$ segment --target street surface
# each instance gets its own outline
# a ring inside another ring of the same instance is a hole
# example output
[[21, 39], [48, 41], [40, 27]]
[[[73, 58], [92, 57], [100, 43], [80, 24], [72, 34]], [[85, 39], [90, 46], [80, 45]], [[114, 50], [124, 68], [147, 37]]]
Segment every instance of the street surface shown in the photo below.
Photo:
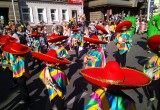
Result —
[[[28, 105], [19, 105], [18, 102], [20, 99], [18, 88], [12, 89], [10, 89], [11, 84], [12, 80], [11, 79], [11, 75], [12, 73], [7, 70], [3, 70], [0, 67], [0, 110], [48, 110], [49, 105], [49, 101], [47, 96], [47, 92], [44, 85], [43, 84], [39, 78], [38, 79], [41, 70], [38, 70], [36, 67], [39, 65], [36, 65], [34, 70], [31, 71], [31, 72], [33, 76], [29, 79], [28, 78], [27, 84], [32, 101], [32, 103]], [[72, 61], [72, 63], [64, 67], [65, 71], [67, 75], [70, 80], [70, 84], [67, 88], [67, 92], [65, 104], [67, 110], [83, 110], [84, 106], [88, 101], [91, 93], [92, 93], [92, 85], [90, 84], [81, 76], [79, 72], [83, 67], [83, 60], [84, 54], [88, 51], [85, 49], [80, 53], [81, 55], [80, 61], [76, 62], [75, 59], [76, 59], [74, 51], [69, 51], [69, 55], [70, 54], [68, 58]], [[127, 61], [126, 66], [135, 69], [142, 71], [143, 70], [143, 66], [146, 62], [153, 54], [154, 53], [148, 53], [146, 50], [146, 34], [142, 35], [134, 35], [133, 38], [133, 46], [127, 55]], [[153, 103], [155, 104], [152, 108], [148, 108], [147, 105], [147, 99], [145, 87], [141, 88], [140, 88], [129, 90], [123, 90], [123, 92], [127, 94], [129, 96], [134, 100], [136, 104], [137, 110], [156, 110], [157, 106], [157, 100]], [[114, 57], [117, 50], [116, 45], [112, 42], [110, 42], [107, 46], [106, 52], [107, 56], [107, 61], [114, 60], [116, 59]], [[138, 80], [135, 77], [135, 81]]]

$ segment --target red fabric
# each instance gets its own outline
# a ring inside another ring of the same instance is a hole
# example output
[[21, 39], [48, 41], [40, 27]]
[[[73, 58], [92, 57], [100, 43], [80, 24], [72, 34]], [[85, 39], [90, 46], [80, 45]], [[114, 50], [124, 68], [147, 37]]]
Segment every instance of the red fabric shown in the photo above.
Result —
[[71, 62], [67, 59], [63, 58], [59, 58], [58, 59], [56, 50], [50, 50], [45, 54], [36, 52], [32, 52], [32, 55], [37, 58], [44, 61], [52, 63], [65, 64], [67, 64]]
[[94, 35], [89, 38], [87, 37], [83, 37], [83, 40], [87, 42], [94, 43], [102, 44], [106, 44], [108, 43], [100, 40], [99, 40], [98, 36]]
[[108, 34], [108, 33], [105, 28], [99, 25], [96, 25], [96, 29], [99, 30], [101, 30], [104, 34]]
[[6, 36], [0, 36], [0, 44], [2, 45], [8, 43], [13, 43], [17, 42], [17, 39], [13, 37], [5, 35]]
[[[120, 68], [120, 67], [117, 62], [113, 61], [109, 61], [106, 65], [106, 67], [104, 68], [93, 68], [85, 69], [81, 70], [81, 73], [85, 79], [94, 84], [101, 87], [105, 87], [114, 89], [114, 87], [121, 89], [131, 88], [143, 86], [149, 84], [151, 81], [151, 79], [147, 76], [141, 72], [127, 68]], [[102, 80], [112, 80], [114, 82], [118, 81], [118, 83], [117, 84], [106, 82], [102, 82]], [[136, 80], [137, 79], [139, 80]]]
[[150, 37], [147, 41], [149, 48], [155, 51], [158, 51], [160, 44], [160, 35], [155, 35], [151, 37]]
[[52, 35], [49, 37], [50, 36], [46, 37], [49, 38], [48, 42], [55, 42], [63, 40], [69, 38], [66, 36], [60, 36], [56, 35]]
[[125, 21], [124, 21], [118, 24], [116, 28], [116, 32], [120, 32], [123, 27], [123, 26], [127, 26], [127, 30], [128, 29], [132, 26], [132, 22], [127, 20]]
[[30, 48], [29, 47], [19, 43], [8, 43], [3, 45], [2, 46], [2, 50], [9, 53], [14, 54], [18, 54], [16, 55], [20, 54], [24, 54], [30, 51]]

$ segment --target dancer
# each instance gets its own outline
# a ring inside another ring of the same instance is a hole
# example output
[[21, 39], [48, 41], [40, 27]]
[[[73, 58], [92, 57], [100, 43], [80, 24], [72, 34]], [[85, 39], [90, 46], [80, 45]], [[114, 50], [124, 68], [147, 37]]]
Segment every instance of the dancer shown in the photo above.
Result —
[[117, 35], [115, 39], [114, 38], [114, 42], [115, 42], [118, 49], [117, 53], [116, 60], [122, 67], [125, 67], [126, 61], [126, 57], [127, 53], [130, 49], [132, 46], [132, 39], [129, 33], [125, 32], [132, 26], [132, 22], [128, 21], [125, 21], [121, 22], [121, 23], [117, 25], [116, 29]]
[[[150, 83], [151, 81], [149, 77], [148, 77], [144, 74], [138, 71], [127, 68], [120, 68], [119, 64], [117, 62], [113, 61], [109, 61], [104, 68], [90, 68], [81, 70], [81, 73], [84, 78], [90, 82], [100, 87], [94, 92], [91, 94], [91, 98], [84, 108], [84, 110], [136, 110], [136, 108], [134, 102], [130, 98], [122, 96], [119, 93], [118, 95], [114, 94], [112, 93], [114, 92], [108, 93], [109, 88], [111, 90], [116, 90], [118, 91], [122, 89], [127, 89], [134, 88], [146, 85]], [[135, 81], [135, 77], [140, 80]]]
[[70, 61], [64, 58], [58, 58], [57, 52], [56, 51], [52, 49], [53, 50], [50, 50], [45, 54], [40, 53], [36, 52], [32, 52], [32, 55], [37, 58], [41, 60], [45, 61], [46, 65], [46, 66], [42, 71], [39, 76], [40, 78], [46, 86], [46, 87], [48, 91], [49, 99], [51, 103], [51, 109], [55, 103], [55, 106], [56, 104], [57, 110], [64, 110], [64, 102], [66, 91], [66, 87], [69, 83], [69, 81], [65, 73], [59, 69], [58, 69], [59, 64], [66, 64], [70, 63]]
[[27, 86], [26, 83], [27, 78], [31, 77], [30, 76], [27, 65], [26, 66], [25, 58], [25, 54], [30, 51], [30, 48], [29, 47], [19, 43], [8, 43], [3, 45], [2, 46], [2, 50], [6, 52], [11, 53], [13, 56], [14, 54], [14, 60], [11, 64], [13, 73], [13, 78], [17, 78], [17, 82], [19, 86], [20, 91], [22, 98], [22, 100], [18, 103], [20, 104], [29, 103], [30, 101], [30, 99]]

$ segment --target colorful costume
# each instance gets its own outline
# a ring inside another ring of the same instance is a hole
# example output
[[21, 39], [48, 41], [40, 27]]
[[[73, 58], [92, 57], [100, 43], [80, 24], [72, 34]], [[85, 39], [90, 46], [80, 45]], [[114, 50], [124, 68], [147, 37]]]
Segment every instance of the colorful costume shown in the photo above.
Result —
[[81, 45], [82, 47], [83, 43], [82, 40], [82, 36], [81, 35], [77, 33], [73, 33], [71, 36], [71, 40], [70, 47], [76, 48], [77, 46]]
[[34, 39], [33, 44], [32, 42], [33, 51], [36, 52], [41, 52], [41, 45], [39, 40]]
[[57, 54], [59, 58], [66, 58], [68, 55], [68, 51], [64, 48], [65, 47], [61, 45], [59, 46], [50, 46], [50, 49], [53, 49], [57, 51]]
[[40, 75], [41, 76], [39, 76], [42, 81], [47, 78], [51, 78], [49, 77], [53, 78], [51, 79], [53, 83], [54, 82], [57, 86], [58, 84], [59, 90], [58, 88], [56, 92], [53, 88], [52, 90], [52, 86], [48, 84], [47, 86], [46, 84], [46, 87], [48, 91], [50, 101], [53, 100], [56, 95], [60, 95], [58, 96], [61, 97], [63, 100], [64, 96], [65, 94], [66, 96], [66, 87], [69, 83], [69, 81], [65, 73], [58, 69], [53, 68], [49, 67], [45, 67], [42, 71]]
[[134, 103], [131, 99], [127, 99], [120, 96], [115, 96], [111, 94], [107, 93], [102, 89], [97, 89], [93, 94], [92, 92], [91, 98], [88, 102], [84, 109], [85, 110], [136, 110], [135, 104]]
[[93, 58], [89, 59], [88, 63], [85, 65], [85, 68], [89, 68], [93, 67], [91, 68], [96, 67], [104, 67], [106, 63], [106, 60], [103, 49], [101, 48], [99, 48], [93, 49], [92, 48], [90, 49], [89, 50], [85, 57], [89, 57], [88, 56]]
[[[125, 32], [123, 33], [118, 33], [115, 39], [114, 38], [114, 42], [115, 42], [120, 54], [122, 54], [128, 51], [132, 46], [132, 39], [130, 35], [128, 34], [130, 33]], [[118, 42], [121, 41], [126, 41], [124, 40], [128, 40], [128, 42], [120, 43]]]
[[[147, 69], [145, 65], [144, 68], [143, 72], [147, 75], [147, 73], [149, 70], [150, 69], [157, 66], [160, 66], [160, 56], [155, 56], [155, 61], [149, 63], [149, 69], [148, 67]], [[158, 80], [160, 77], [160, 69], [157, 69], [157, 71], [151, 74], [156, 74], [152, 77], [151, 78], [151, 79]]]

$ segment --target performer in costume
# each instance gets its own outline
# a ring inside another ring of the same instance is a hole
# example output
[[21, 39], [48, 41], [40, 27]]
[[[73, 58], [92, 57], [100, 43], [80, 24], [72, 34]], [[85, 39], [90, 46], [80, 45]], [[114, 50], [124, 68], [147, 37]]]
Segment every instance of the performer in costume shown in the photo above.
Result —
[[[147, 43], [150, 49], [154, 51], [156, 54], [153, 55], [144, 66], [144, 70], [143, 70], [145, 74], [149, 76], [152, 80], [151, 84], [146, 87], [148, 88], [146, 88], [148, 92], [147, 96], [148, 95], [149, 96], [148, 101], [148, 107], [151, 107], [152, 106], [154, 101], [155, 101], [155, 99], [156, 97], [159, 101], [160, 99], [160, 94], [159, 96], [160, 90], [159, 86], [160, 84], [160, 35], [155, 35], [151, 37], [147, 40]], [[158, 110], [158, 108], [156, 109]], [[160, 106], [159, 107], [160, 109]]]
[[55, 103], [57, 110], [64, 110], [64, 100], [66, 92], [66, 87], [69, 83], [69, 81], [66, 75], [63, 71], [59, 70], [57, 66], [60, 64], [66, 64], [70, 63], [70, 61], [64, 58], [58, 58], [57, 53], [54, 49], [50, 50], [45, 54], [40, 53], [36, 52], [32, 52], [32, 55], [37, 58], [46, 62], [46, 67], [44, 68], [40, 74], [40, 78], [44, 83], [45, 84], [48, 91], [49, 98], [52, 106], [52, 108]]
[[[34, 31], [36, 32], [33, 32], [31, 36], [35, 38], [34, 39], [32, 45], [32, 51], [41, 53], [41, 44], [40, 39], [39, 41], [40, 36], [43, 36], [37, 33], [39, 32]], [[37, 60], [37, 61], [39, 65], [38, 69], [39, 68], [41, 68], [41, 61], [38, 59], [35, 59], [34, 57], [33, 62], [31, 68], [32, 69], [34, 69], [35, 64], [35, 60]]]
[[[129, 98], [113, 94], [108, 92], [109, 88], [111, 90], [119, 90], [117, 91], [124, 89], [131, 89], [149, 84], [151, 82], [150, 78], [141, 72], [127, 68], [120, 68], [119, 64], [117, 62], [113, 61], [109, 61], [104, 68], [90, 68], [81, 70], [81, 73], [84, 78], [90, 82], [100, 87], [99, 89], [92, 93], [91, 98], [84, 108], [84, 110], [136, 110], [136, 108], [134, 102]], [[135, 82], [135, 77], [140, 80]]]
[[84, 37], [84, 41], [89, 42], [90, 42], [90, 45], [91, 47], [87, 53], [84, 58], [85, 67], [83, 68], [87, 68], [100, 67], [104, 67], [106, 63], [106, 59], [105, 56], [104, 51], [100, 46], [99, 44], [105, 44], [108, 42], [101, 41], [98, 36], [94, 35], [89, 38], [87, 37]]
[[79, 29], [76, 27], [75, 26], [72, 30], [73, 32], [71, 36], [71, 39], [70, 48], [74, 48], [75, 50], [76, 55], [77, 59], [76, 60], [80, 59], [79, 58], [79, 54], [78, 56], [79, 52], [79, 46], [81, 45], [82, 47], [83, 43], [82, 40], [82, 36], [78, 33]]
[[49, 36], [46, 37], [49, 38], [48, 42], [50, 43], [49, 50], [53, 49], [54, 51], [55, 49], [59, 58], [66, 58], [68, 56], [68, 52], [66, 48], [65, 50], [65, 48], [61, 43], [61, 41], [68, 38], [67, 36], [61, 36], [53, 34]]
[[[106, 33], [107, 35], [108, 33], [105, 28], [99, 25], [97, 25], [96, 28], [98, 31], [98, 35], [99, 39], [103, 41], [108, 42], [107, 38], [108, 40], [108, 38], [105, 37]], [[106, 49], [107, 44], [106, 46], [106, 44], [102, 44], [102, 48], [105, 49]]]
[[18, 103], [22, 104], [25, 103], [30, 102], [29, 94], [28, 91], [26, 83], [27, 78], [31, 76], [30, 75], [25, 61], [25, 57], [24, 57], [26, 53], [30, 51], [30, 48], [29, 47], [19, 43], [9, 43], [2, 45], [2, 50], [6, 52], [11, 53], [13, 56], [14, 54], [14, 60], [11, 64], [13, 73], [13, 77], [16, 78], [17, 78], [17, 82], [19, 86], [20, 92], [22, 96], [22, 100]]
[[116, 60], [122, 67], [124, 67], [126, 63], [126, 57], [127, 53], [130, 49], [132, 46], [132, 39], [129, 33], [125, 32], [132, 26], [132, 22], [128, 21], [125, 21], [121, 22], [121, 23], [117, 25], [116, 30], [117, 34], [115, 40], [114, 38], [114, 42], [115, 42], [118, 49], [117, 53]]

